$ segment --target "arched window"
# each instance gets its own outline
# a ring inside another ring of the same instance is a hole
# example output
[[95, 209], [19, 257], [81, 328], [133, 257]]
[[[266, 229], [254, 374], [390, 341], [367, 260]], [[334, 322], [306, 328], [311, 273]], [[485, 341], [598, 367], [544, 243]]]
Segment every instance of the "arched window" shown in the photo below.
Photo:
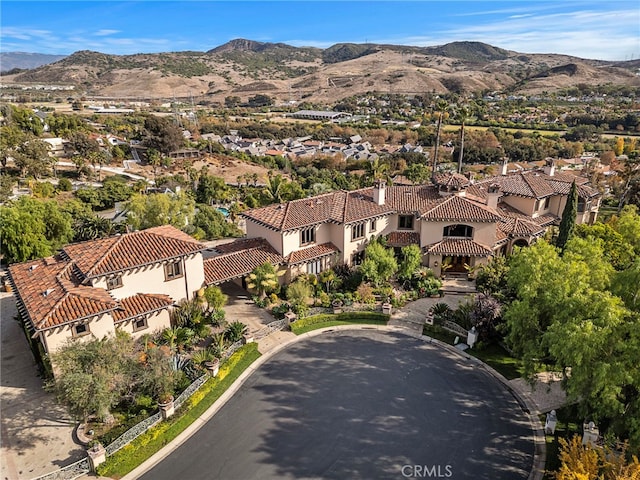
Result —
[[444, 227], [443, 233], [443, 237], [473, 238], [473, 227], [467, 225], [457, 224], [455, 225], [451, 225]]

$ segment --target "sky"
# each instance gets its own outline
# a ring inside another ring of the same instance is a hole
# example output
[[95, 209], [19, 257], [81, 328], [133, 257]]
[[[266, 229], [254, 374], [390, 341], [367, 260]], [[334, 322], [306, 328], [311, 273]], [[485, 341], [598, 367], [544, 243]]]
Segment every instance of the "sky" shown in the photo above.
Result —
[[478, 41], [523, 53], [555, 53], [600, 60], [627, 60], [640, 58], [640, 1], [600, 0], [596, 1], [548, 0], [474, 1], [456, 0], [372, 1], [240, 1], [218, 2], [201, 0], [176, 2], [170, 1], [11, 1], [3, 0], [0, 4], [0, 52], [16, 51], [67, 55], [80, 50], [90, 50], [119, 55], [176, 51], [207, 51], [237, 37], [264, 42], [281, 42], [296, 46], [312, 46], [324, 48], [342, 42], [430, 46], [456, 41]]

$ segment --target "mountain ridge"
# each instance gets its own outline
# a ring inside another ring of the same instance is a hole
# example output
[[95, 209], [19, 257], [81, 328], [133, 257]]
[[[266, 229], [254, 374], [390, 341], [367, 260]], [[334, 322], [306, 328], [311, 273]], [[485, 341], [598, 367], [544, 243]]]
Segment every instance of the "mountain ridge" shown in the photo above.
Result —
[[560, 54], [542, 54], [515, 52], [481, 42], [461, 41], [432, 46], [338, 43], [327, 48], [303, 47], [237, 38], [204, 52], [190, 51], [112, 55], [86, 50], [78, 51], [53, 63], [3, 77], [4, 83], [53, 83], [72, 84], [88, 94], [100, 96], [163, 98], [174, 96], [187, 97], [196, 94], [218, 102], [237, 91], [245, 95], [268, 94], [281, 101], [297, 97], [320, 101], [334, 101], [354, 94], [375, 91], [414, 93], [427, 91], [460, 93], [493, 90], [532, 92], [553, 91], [583, 82], [592, 85], [607, 83], [634, 86], [640, 85], [640, 77], [635, 75], [635, 63], [586, 59]]

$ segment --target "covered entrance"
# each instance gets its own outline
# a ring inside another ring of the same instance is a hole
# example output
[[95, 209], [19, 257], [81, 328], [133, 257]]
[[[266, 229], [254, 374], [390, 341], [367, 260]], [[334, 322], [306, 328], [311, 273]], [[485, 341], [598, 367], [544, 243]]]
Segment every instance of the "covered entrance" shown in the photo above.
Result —
[[[471, 256], [459, 256], [461, 255], [454, 256], [448, 255], [443, 257], [442, 266], [443, 264], [443, 270], [447, 273], [467, 273], [468, 268], [471, 264]], [[450, 265], [450, 267], [445, 267], [446, 265]]]

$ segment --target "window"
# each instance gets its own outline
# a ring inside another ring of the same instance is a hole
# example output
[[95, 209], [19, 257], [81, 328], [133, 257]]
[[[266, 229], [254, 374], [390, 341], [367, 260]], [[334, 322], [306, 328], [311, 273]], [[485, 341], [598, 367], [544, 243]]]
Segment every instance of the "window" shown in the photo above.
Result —
[[365, 234], [365, 224], [363, 223], [359, 223], [361, 224], [352, 225], [352, 232], [351, 239], [354, 240], [364, 238]]
[[300, 244], [301, 246], [307, 244], [314, 243], [315, 241], [315, 227], [311, 227], [305, 229], [300, 232]]
[[307, 273], [310, 274], [318, 274], [323, 270], [322, 265], [322, 260], [316, 260], [316, 261], [308, 263], [307, 264]]
[[123, 286], [122, 277], [122, 275], [118, 275], [113, 277], [107, 278], [107, 290], [111, 290], [119, 288]]
[[88, 324], [80, 324], [73, 326], [72, 329], [73, 336], [82, 336], [87, 335], [90, 333]]
[[364, 251], [360, 251], [353, 254], [352, 253], [351, 260], [351, 264], [354, 266], [361, 265], [364, 259]]
[[413, 229], [413, 225], [414, 217], [413, 215], [400, 215], [398, 218], [398, 228], [401, 229]]
[[142, 318], [133, 321], [133, 331], [135, 332], [148, 328], [148, 326], [146, 318]]
[[175, 279], [183, 276], [182, 265], [181, 261], [174, 261], [176, 262], [169, 263], [165, 265], [165, 280], [167, 281]]
[[451, 225], [444, 227], [443, 233], [443, 237], [452, 237], [473, 238], [473, 227], [466, 225], [457, 224], [459, 225]]
[[377, 222], [374, 218], [374, 220], [371, 220], [370, 226], [370, 230], [371, 232], [375, 232], [377, 229]]
[[545, 210], [549, 208], [550, 201], [550, 197], [546, 197], [545, 200], [544, 204], [543, 209], [546, 209]]

